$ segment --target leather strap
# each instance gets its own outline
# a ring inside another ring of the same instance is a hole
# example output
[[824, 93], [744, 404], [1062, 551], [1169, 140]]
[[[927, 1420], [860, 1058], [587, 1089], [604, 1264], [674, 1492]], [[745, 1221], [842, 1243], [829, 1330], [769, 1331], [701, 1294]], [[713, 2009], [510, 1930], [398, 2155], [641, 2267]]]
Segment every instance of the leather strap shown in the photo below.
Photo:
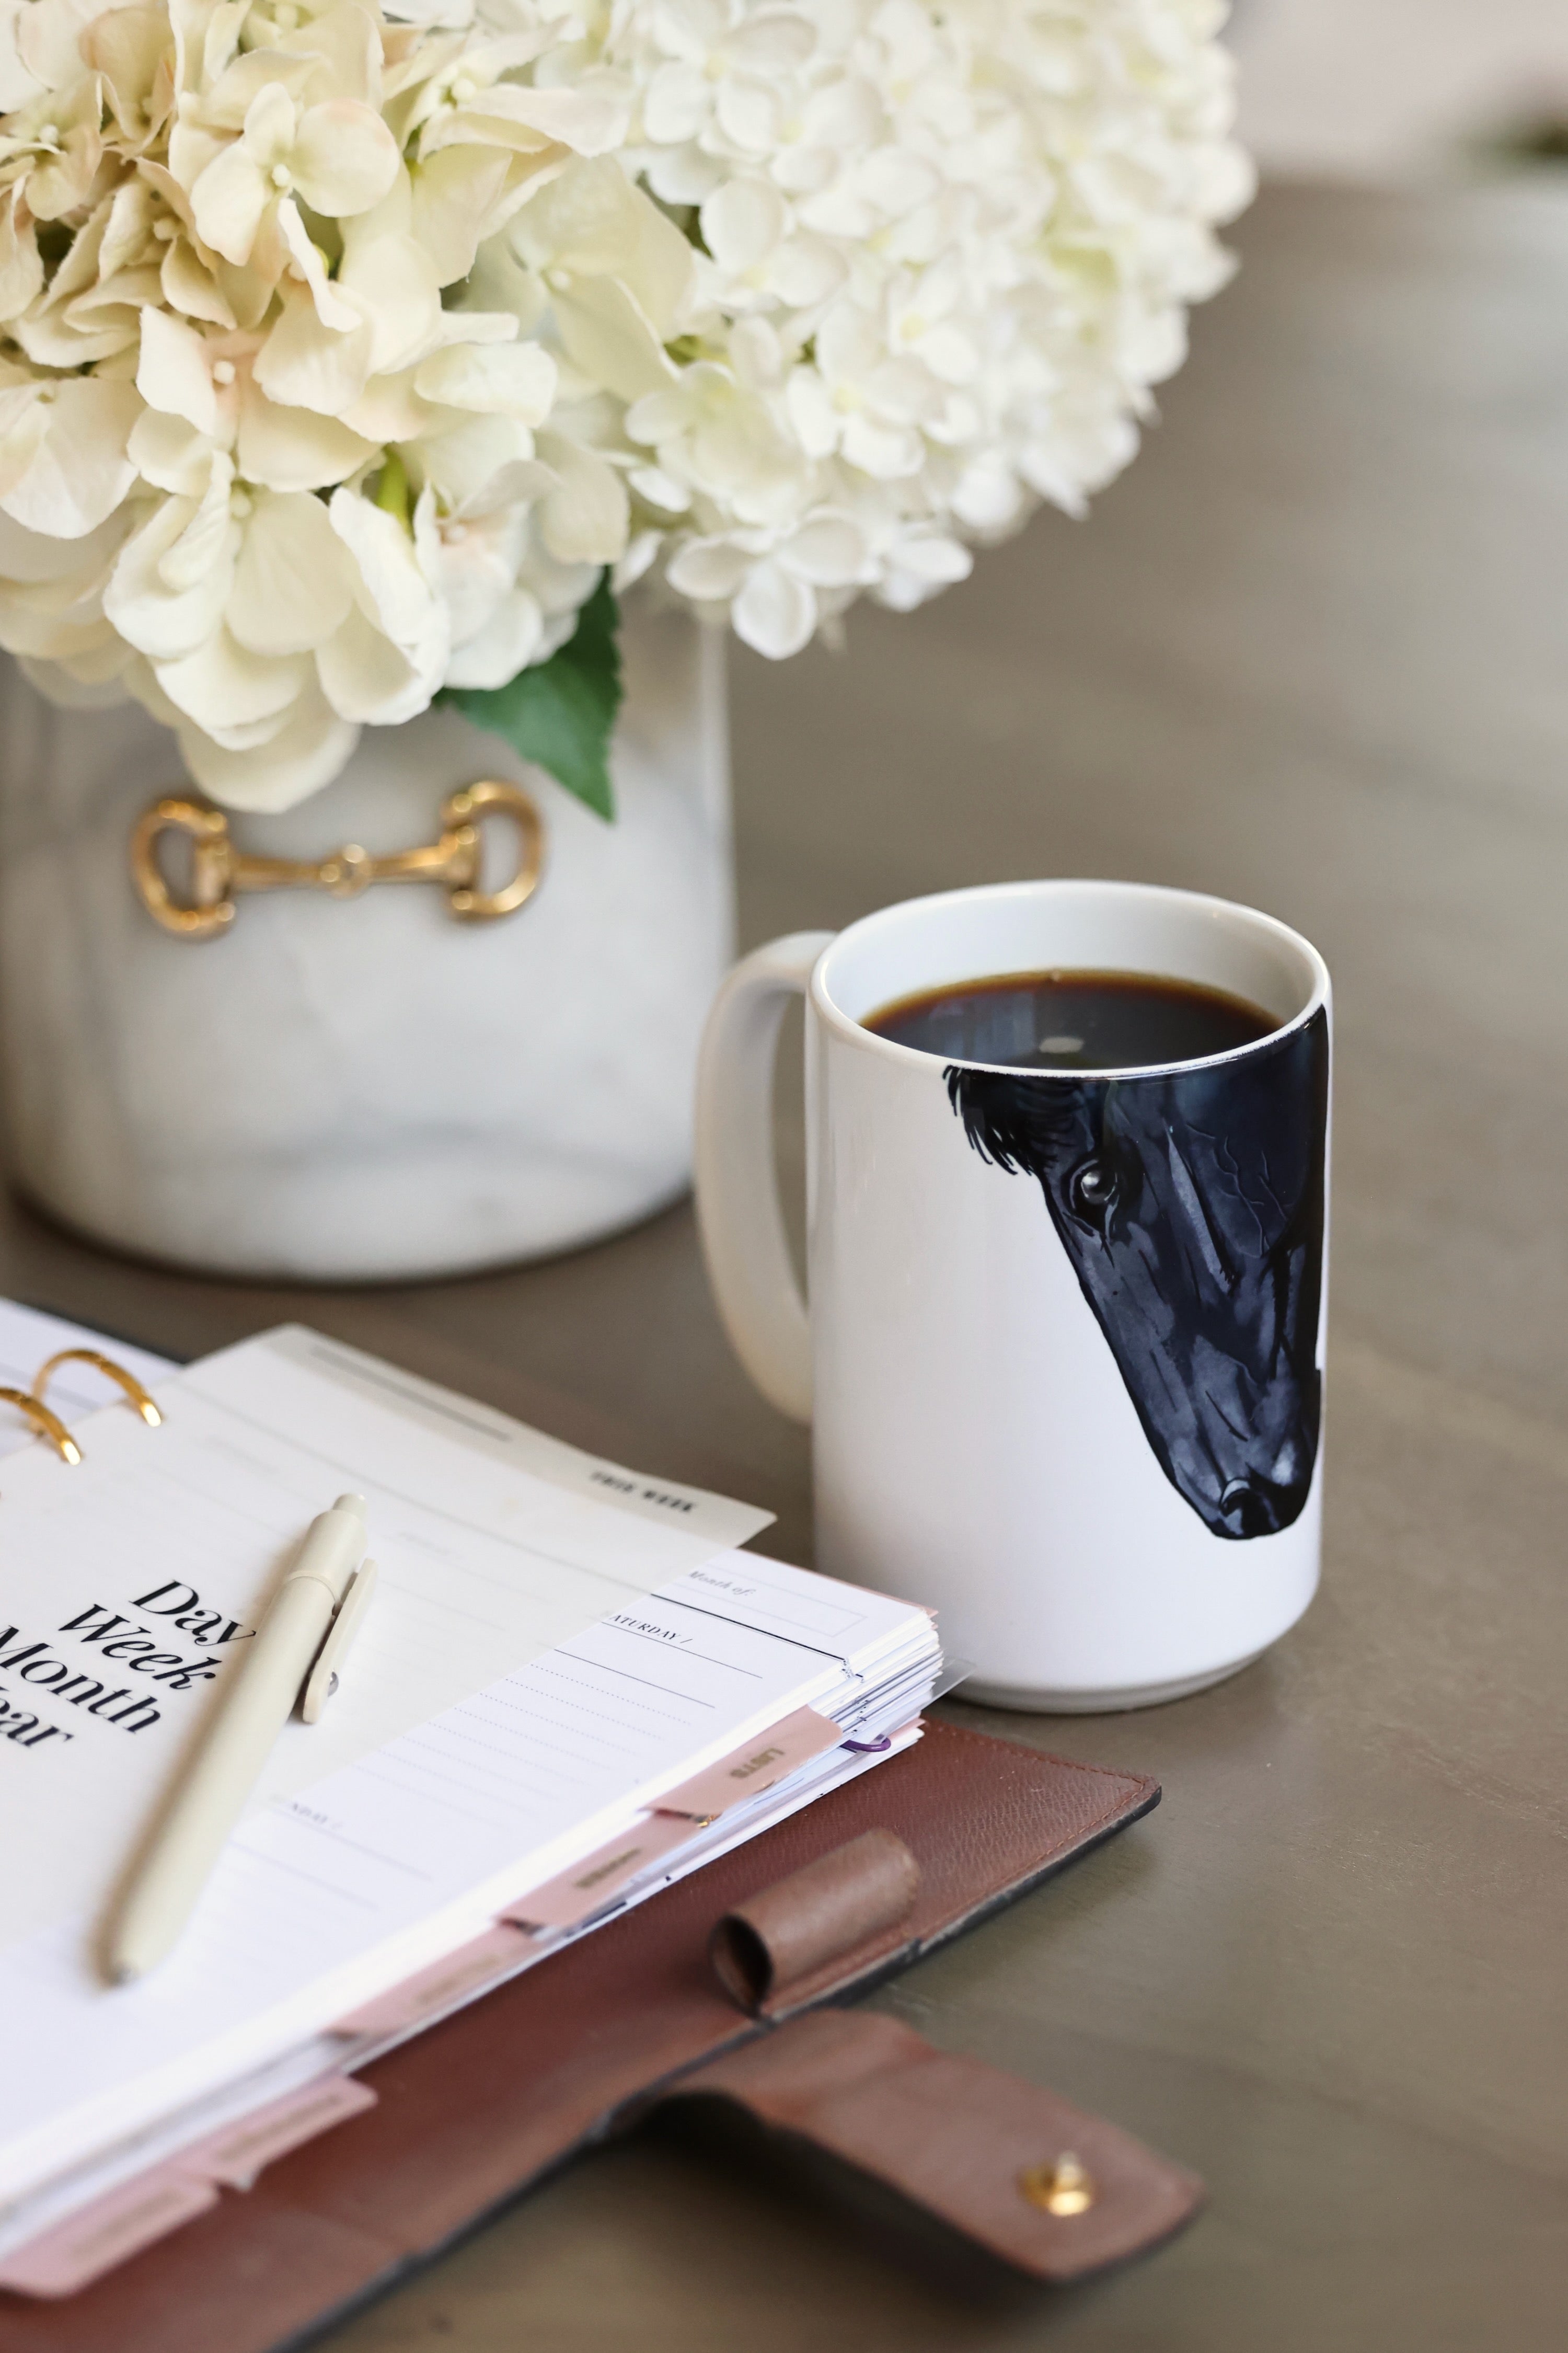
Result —
[[740, 2006], [754, 2014], [775, 2016], [805, 2006], [820, 1985], [832, 1985], [891, 1957], [911, 1942], [906, 1927], [920, 1887], [920, 1868], [906, 1843], [888, 1829], [872, 1829], [734, 1906], [716, 1925], [710, 1945], [710, 1958], [720, 1981]]
[[660, 2105], [717, 2096], [746, 2109], [757, 2121], [856, 2167], [1037, 2280], [1061, 2282], [1079, 2278], [1157, 2243], [1188, 2221], [1203, 2200], [1202, 2182], [1108, 2123], [1081, 2112], [1056, 2095], [975, 2060], [938, 2051], [900, 2022], [870, 2011], [816, 2011], [706, 2064], [661, 2095]]

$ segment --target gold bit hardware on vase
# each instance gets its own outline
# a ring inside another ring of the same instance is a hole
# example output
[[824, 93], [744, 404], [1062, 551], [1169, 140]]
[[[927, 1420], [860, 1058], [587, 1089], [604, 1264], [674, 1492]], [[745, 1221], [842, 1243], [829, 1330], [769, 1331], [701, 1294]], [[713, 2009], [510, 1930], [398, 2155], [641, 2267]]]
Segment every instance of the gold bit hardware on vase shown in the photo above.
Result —
[[[440, 806], [441, 837], [435, 843], [377, 858], [352, 843], [314, 862], [247, 854], [235, 847], [225, 812], [199, 801], [166, 797], [144, 811], [131, 838], [131, 871], [142, 903], [163, 927], [180, 937], [196, 941], [219, 935], [234, 920], [237, 896], [255, 892], [303, 887], [349, 900], [378, 882], [428, 883], [446, 887], [449, 913], [463, 922], [490, 921], [510, 914], [526, 903], [539, 882], [543, 862], [543, 828], [537, 807], [526, 791], [506, 783], [486, 779], [451, 793]], [[519, 863], [510, 881], [493, 892], [479, 890], [482, 853], [480, 821], [488, 812], [513, 819], [521, 835]], [[192, 884], [189, 902], [175, 899], [158, 860], [159, 843], [164, 833], [184, 833], [192, 844]]]
[[1026, 2169], [1019, 2176], [1018, 2188], [1026, 2200], [1058, 2218], [1069, 2218], [1086, 2212], [1095, 2202], [1099, 2192], [1095, 2184], [1076, 2156], [1066, 2151], [1056, 2161]]

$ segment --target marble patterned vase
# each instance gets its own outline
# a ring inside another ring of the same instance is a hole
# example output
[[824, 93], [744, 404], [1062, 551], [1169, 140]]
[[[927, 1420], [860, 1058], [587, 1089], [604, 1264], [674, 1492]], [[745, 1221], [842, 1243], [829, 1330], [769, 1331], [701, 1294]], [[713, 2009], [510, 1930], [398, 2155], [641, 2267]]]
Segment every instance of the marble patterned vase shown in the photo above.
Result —
[[374, 855], [436, 839], [445, 795], [484, 776], [526, 785], [547, 829], [543, 879], [524, 908], [488, 925], [454, 921], [439, 887], [375, 886], [352, 901], [297, 890], [244, 897], [223, 937], [186, 942], [157, 927], [133, 891], [127, 848], [135, 818], [162, 794], [189, 792], [171, 735], [135, 707], [64, 712], [45, 702], [7, 661], [0, 712], [0, 1070], [12, 1179], [41, 1208], [96, 1240], [163, 1261], [220, 1274], [332, 1282], [441, 1275], [560, 1250], [624, 1228], [679, 1196], [689, 1181], [694, 1063], [704, 1013], [732, 951], [723, 642], [686, 617], [631, 607], [623, 631], [627, 690], [612, 762], [619, 817], [607, 826], [493, 736], [447, 711], [365, 734], [340, 779], [284, 817], [232, 818], [239, 849], [313, 860], [352, 839]]

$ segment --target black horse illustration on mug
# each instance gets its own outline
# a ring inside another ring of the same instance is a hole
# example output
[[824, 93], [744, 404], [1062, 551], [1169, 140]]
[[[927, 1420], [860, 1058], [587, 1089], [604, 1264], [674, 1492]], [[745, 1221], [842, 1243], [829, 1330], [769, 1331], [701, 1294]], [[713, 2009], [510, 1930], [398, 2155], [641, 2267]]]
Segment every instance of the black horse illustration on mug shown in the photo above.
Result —
[[1317, 1456], [1321, 1403], [1317, 1346], [1321, 1299], [1329, 1049], [1324, 1012], [1278, 1041], [1209, 1067], [1125, 1081], [946, 1067], [950, 1100], [977, 1153], [1002, 1170], [1037, 1177], [1054, 1223], [1165, 1475], [1216, 1535], [1245, 1540], [1289, 1527], [1306, 1504]]

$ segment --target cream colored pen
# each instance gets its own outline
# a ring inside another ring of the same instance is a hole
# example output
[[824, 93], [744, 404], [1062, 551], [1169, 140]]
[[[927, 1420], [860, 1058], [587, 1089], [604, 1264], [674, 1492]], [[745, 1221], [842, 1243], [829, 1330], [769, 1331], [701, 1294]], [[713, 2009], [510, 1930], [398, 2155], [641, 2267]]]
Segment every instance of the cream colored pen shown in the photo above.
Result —
[[293, 1708], [366, 1547], [365, 1499], [351, 1493], [313, 1521], [253, 1641], [119, 1902], [106, 1937], [104, 1961], [110, 1979], [121, 1984], [139, 1977], [164, 1957], [182, 1930]]

